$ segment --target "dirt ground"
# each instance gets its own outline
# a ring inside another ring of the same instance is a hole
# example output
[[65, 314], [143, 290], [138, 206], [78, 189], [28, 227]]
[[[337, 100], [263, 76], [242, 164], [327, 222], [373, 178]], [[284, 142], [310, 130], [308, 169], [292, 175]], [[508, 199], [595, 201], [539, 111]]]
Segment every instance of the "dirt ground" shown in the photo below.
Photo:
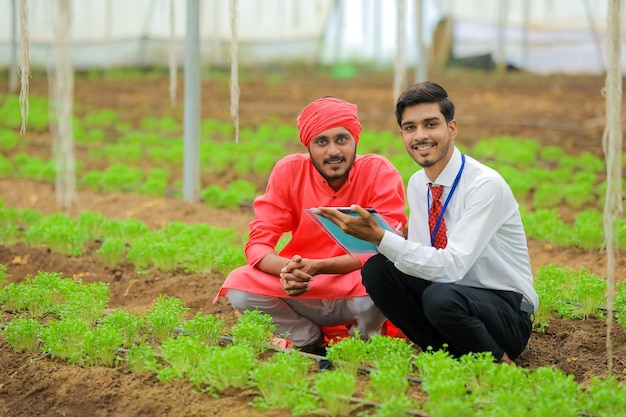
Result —
[[[96, 417], [129, 416], [285, 416], [287, 411], [255, 412], [248, 404], [256, 394], [250, 390], [231, 390], [218, 397], [197, 393], [184, 381], [161, 383], [152, 374], [134, 374], [123, 366], [113, 369], [96, 367], [82, 368], [58, 360], [13, 353], [4, 341], [0, 341], [0, 416], [92, 416]], [[601, 93], [604, 76], [535, 76], [518, 72], [499, 75], [492, 73], [451, 70], [430, 77], [445, 86], [456, 105], [460, 130], [458, 142], [469, 147], [479, 139], [500, 136], [540, 139], [544, 145], [560, 145], [570, 153], [590, 152], [602, 156], [601, 138], [604, 127], [604, 98]], [[40, 271], [60, 272], [67, 277], [81, 278], [83, 282], [104, 281], [110, 283], [112, 309], [119, 306], [137, 313], [145, 311], [162, 292], [181, 299], [192, 309], [222, 316], [230, 326], [237, 318], [225, 299], [213, 305], [212, 300], [225, 277], [220, 273], [192, 274], [153, 271], [139, 276], [127, 263], [111, 269], [94, 256], [67, 257], [19, 244], [11, 247], [0, 246], [0, 262], [8, 267], [9, 282], [17, 282]], [[314, 99], [326, 95], [336, 95], [358, 104], [364, 128], [372, 130], [396, 129], [393, 113], [392, 73], [361, 72], [353, 79], [339, 80], [302, 68], [297, 71], [245, 71], [241, 77], [240, 119], [242, 127], [251, 127], [270, 118], [293, 124], [300, 109]], [[535, 332], [517, 364], [524, 367], [554, 366], [573, 376], [582, 385], [595, 375], [607, 375], [606, 323], [593, 319], [578, 321], [554, 318], [544, 333]], [[100, 212], [111, 218], [121, 219], [132, 216], [155, 228], [175, 220], [192, 223], [206, 222], [219, 227], [232, 227], [243, 236], [253, 215], [249, 206], [233, 210], [216, 210], [201, 203], [193, 204], [175, 199], [78, 191], [79, 205], [71, 211], [75, 215], [81, 210]], [[125, 119], [138, 124], [138, 119], [150, 114], [157, 116], [173, 115], [182, 121], [182, 106], [172, 109], [168, 99], [168, 77], [147, 75], [133, 80], [78, 77], [75, 86], [77, 113], [92, 108], [116, 108]], [[600, 276], [606, 276], [606, 253], [599, 251], [552, 247], [541, 242], [528, 240], [533, 270], [550, 263], [565, 268], [584, 268]], [[9, 207], [34, 208], [48, 214], [56, 210], [53, 185], [21, 180], [0, 179], [0, 196]], [[202, 91], [202, 117], [230, 120], [228, 77], [213, 74], [204, 76]], [[612, 336], [613, 372], [626, 381], [626, 331], [616, 324]], [[30, 94], [47, 94], [48, 88], [44, 75], [33, 74]], [[617, 259], [617, 278], [624, 278], [625, 256], [622, 252]], [[0, 98], [6, 94], [6, 78], [0, 78]], [[38, 142], [49, 143], [49, 135], [39, 135]], [[202, 178], [209, 184], [220, 179]], [[41, 143], [33, 152], [42, 153]], [[182, 96], [182, 79], [178, 90]]]

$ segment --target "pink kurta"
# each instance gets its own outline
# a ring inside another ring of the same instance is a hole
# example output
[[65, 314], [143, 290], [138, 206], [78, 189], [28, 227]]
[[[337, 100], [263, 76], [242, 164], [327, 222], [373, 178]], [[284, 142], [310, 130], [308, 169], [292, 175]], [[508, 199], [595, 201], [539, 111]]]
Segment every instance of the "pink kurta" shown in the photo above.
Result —
[[[230, 288], [238, 289], [258, 294], [282, 297], [287, 297], [279, 282], [279, 277], [265, 273], [254, 267], [269, 253], [273, 253], [277, 242], [284, 233], [292, 233], [291, 239], [278, 254], [288, 258], [298, 254], [305, 258], [315, 259], [335, 257], [347, 253], [342, 248], [305, 214], [304, 209], [325, 206], [349, 206], [353, 204], [374, 208], [394, 227], [406, 224], [404, 185], [399, 172], [386, 158], [376, 155], [357, 156], [347, 181], [339, 191], [334, 191], [314, 167], [308, 154], [292, 154], [278, 161], [270, 176], [265, 194], [257, 198], [254, 203], [255, 217], [250, 224], [250, 234], [245, 249], [248, 265], [233, 270], [227, 277], [214, 302]], [[362, 283], [360, 269], [347, 274], [317, 274], [310, 284], [310, 289], [298, 297], [316, 299], [343, 298], [367, 295]], [[363, 263], [372, 255], [358, 256]]]

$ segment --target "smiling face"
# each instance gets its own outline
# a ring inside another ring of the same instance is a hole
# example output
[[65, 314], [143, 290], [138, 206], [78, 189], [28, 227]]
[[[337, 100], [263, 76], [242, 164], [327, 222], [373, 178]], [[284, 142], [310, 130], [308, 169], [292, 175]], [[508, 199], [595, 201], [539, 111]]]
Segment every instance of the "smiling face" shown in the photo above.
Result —
[[402, 113], [401, 128], [400, 132], [402, 140], [409, 154], [425, 171], [430, 180], [434, 181], [444, 168], [454, 152], [453, 141], [457, 132], [457, 121], [453, 119], [447, 123], [438, 103], [422, 103], [406, 107]]
[[342, 126], [338, 126], [324, 131], [314, 137], [309, 147], [309, 152], [314, 166], [331, 187], [336, 191], [345, 183], [356, 156], [356, 141], [347, 129]]

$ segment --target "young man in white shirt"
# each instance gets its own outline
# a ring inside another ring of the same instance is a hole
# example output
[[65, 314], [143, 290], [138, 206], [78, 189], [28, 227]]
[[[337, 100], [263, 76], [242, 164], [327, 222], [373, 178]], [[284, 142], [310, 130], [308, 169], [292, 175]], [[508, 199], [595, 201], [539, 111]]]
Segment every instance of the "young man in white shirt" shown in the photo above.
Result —
[[[348, 233], [376, 244], [380, 253], [371, 258], [362, 269], [363, 284], [376, 305], [388, 319], [424, 350], [445, 348], [456, 357], [471, 352], [491, 352], [497, 362], [511, 363], [525, 348], [532, 332], [531, 314], [537, 310], [538, 298], [534, 289], [526, 238], [517, 203], [509, 186], [496, 171], [461, 153], [453, 144], [459, 127], [454, 117], [454, 106], [443, 87], [433, 82], [416, 83], [402, 93], [396, 104], [396, 114], [402, 140], [409, 154], [423, 168], [411, 176], [407, 188], [407, 199], [410, 209], [407, 239], [382, 229], [371, 215], [357, 205], [351, 206], [360, 217], [350, 217], [330, 208], [320, 209], [320, 213], [337, 224]], [[444, 187], [439, 199], [432, 199], [438, 185]]]

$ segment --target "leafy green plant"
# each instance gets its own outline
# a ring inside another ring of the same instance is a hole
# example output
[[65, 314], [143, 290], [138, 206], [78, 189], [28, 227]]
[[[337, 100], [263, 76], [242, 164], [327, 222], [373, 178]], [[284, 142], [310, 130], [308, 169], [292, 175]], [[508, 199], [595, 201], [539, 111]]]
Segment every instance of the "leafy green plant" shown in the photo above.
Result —
[[95, 254], [100, 258], [108, 265], [117, 265], [124, 259], [127, 248], [125, 242], [122, 238], [113, 236], [105, 239], [100, 247], [96, 250]]
[[151, 372], [157, 372], [158, 362], [156, 353], [153, 347], [146, 343], [139, 343], [141, 344], [134, 345], [129, 348], [126, 354], [126, 363], [133, 372], [139, 373], [148, 371]]
[[162, 356], [169, 365], [171, 369], [163, 368], [157, 372], [157, 377], [161, 380], [167, 380], [173, 377], [181, 379], [188, 376], [193, 375], [194, 371], [205, 358], [211, 354], [212, 347], [205, 345], [198, 339], [192, 337], [182, 336], [177, 337], [170, 337], [164, 341], [161, 347]]
[[28, 313], [32, 318], [39, 318], [52, 311], [55, 306], [52, 298], [46, 289], [31, 285], [32, 280], [32, 276], [27, 276], [26, 280], [21, 283], [11, 283], [1, 289], [0, 296], [0, 303], [5, 309]]
[[4, 331], [5, 339], [16, 352], [20, 352], [25, 351], [34, 353], [39, 350], [40, 342], [39, 336], [43, 328], [43, 327], [39, 322], [32, 318], [24, 317], [26, 318], [15, 318], [8, 323]]
[[222, 336], [226, 328], [225, 322], [223, 318], [209, 314], [203, 314], [200, 309], [193, 318], [183, 323], [182, 328], [188, 336], [196, 339], [209, 346], [217, 346], [222, 339]]
[[316, 397], [311, 392], [311, 382], [308, 376], [308, 372], [314, 361], [304, 356], [290, 352], [278, 352], [268, 360], [260, 363], [252, 372], [252, 376], [262, 396], [254, 398], [253, 404], [257, 409], [264, 410], [275, 408], [290, 408], [293, 415], [305, 414], [315, 409], [317, 405]]
[[77, 285], [73, 291], [64, 294], [64, 301], [63, 305], [59, 306], [59, 313], [61, 317], [75, 317], [80, 319], [91, 325], [96, 324], [94, 323], [104, 315], [104, 311], [108, 305], [110, 292], [110, 288], [108, 283], [101, 281], [97, 281], [86, 285]]
[[189, 308], [185, 306], [184, 302], [178, 298], [160, 294], [155, 302], [151, 306], [144, 319], [156, 341], [161, 343], [169, 338], [177, 328], [184, 320], [183, 315], [189, 311]]
[[572, 229], [572, 244], [583, 249], [597, 249], [601, 248], [604, 242], [603, 219], [603, 214], [599, 211], [595, 209], [581, 211], [577, 214]]
[[406, 391], [409, 383], [406, 377], [406, 373], [401, 369], [388, 367], [383, 369], [375, 369], [370, 373], [368, 391], [366, 397], [374, 401], [383, 402], [394, 397], [402, 397], [406, 395]]
[[626, 281], [621, 281], [615, 285], [616, 295], [614, 300], [615, 318], [619, 324], [626, 328]]
[[371, 363], [373, 367], [380, 369], [385, 369], [389, 368], [401, 370], [406, 375], [410, 374], [413, 369], [413, 360], [415, 353], [413, 345], [408, 343], [406, 339], [386, 336], [376, 334], [366, 341], [366, 358], [367, 362]]
[[86, 360], [86, 354], [83, 348], [84, 337], [90, 329], [89, 325], [83, 320], [76, 318], [68, 318], [62, 320], [49, 322], [41, 331], [42, 350], [50, 355], [54, 358], [56, 357], [66, 360], [71, 363], [78, 364], [84, 364]]
[[237, 323], [232, 327], [231, 332], [234, 346], [247, 346], [257, 355], [266, 350], [265, 345], [270, 343], [273, 337], [273, 332], [277, 328], [270, 316], [257, 310], [247, 310], [237, 319]]
[[562, 289], [562, 297], [566, 302], [559, 305], [555, 312], [563, 317], [576, 318], [586, 318], [592, 316], [599, 317], [603, 316], [601, 308], [606, 304], [606, 281], [603, 279], [582, 269], [575, 271], [566, 269], [566, 281]]
[[247, 388], [251, 383], [251, 373], [258, 363], [254, 352], [249, 346], [243, 345], [229, 345], [224, 348], [212, 349], [212, 354], [205, 358], [205, 360], [198, 364], [190, 378], [193, 385], [200, 387], [204, 385], [209, 386], [205, 389], [210, 391], [215, 390], [222, 392], [230, 387], [241, 388]]
[[84, 245], [87, 241], [89, 237], [76, 223], [69, 215], [61, 213], [54, 213], [41, 218], [41, 220], [35, 223], [25, 232], [24, 239], [26, 242], [34, 246], [47, 246], [54, 252], [66, 255], [80, 256], [85, 252]]
[[143, 340], [142, 330], [144, 325], [142, 317], [139, 316], [127, 311], [120, 307], [118, 307], [111, 312], [110, 314], [103, 317], [99, 320], [99, 325], [103, 327], [111, 327], [117, 329], [122, 337], [122, 341], [121, 345], [128, 348], [134, 344], [142, 342]]
[[586, 389], [587, 394], [584, 398], [583, 405], [584, 414], [596, 416], [617, 416], [623, 414], [626, 409], [626, 385], [619, 383], [615, 375], [602, 378], [598, 377], [592, 377]]
[[13, 161], [14, 165], [17, 169], [17, 177], [50, 183], [54, 183], [56, 176], [56, 171], [53, 159], [45, 160], [39, 157], [25, 154], [20, 154], [13, 157]]
[[0, 265], [0, 287], [4, 287], [6, 285], [8, 277], [7, 269], [5, 265], [1, 264]]
[[356, 376], [360, 367], [366, 363], [368, 355], [366, 342], [360, 339], [358, 332], [355, 332], [355, 336], [342, 338], [337, 342], [331, 342], [327, 348], [326, 356], [333, 364], [336, 368], [348, 374]]
[[2, 155], [0, 155], [0, 177], [8, 177], [12, 175], [14, 171], [14, 168], [12, 162], [8, 159]]
[[352, 403], [352, 396], [356, 387], [356, 376], [340, 370], [335, 371], [316, 374], [314, 378], [314, 390], [325, 406], [325, 412], [330, 416], [348, 416], [361, 405]]
[[118, 352], [124, 342], [124, 338], [119, 328], [111, 326], [98, 326], [88, 331], [84, 336], [83, 346], [87, 359], [88, 364], [111, 367], [115, 364]]

